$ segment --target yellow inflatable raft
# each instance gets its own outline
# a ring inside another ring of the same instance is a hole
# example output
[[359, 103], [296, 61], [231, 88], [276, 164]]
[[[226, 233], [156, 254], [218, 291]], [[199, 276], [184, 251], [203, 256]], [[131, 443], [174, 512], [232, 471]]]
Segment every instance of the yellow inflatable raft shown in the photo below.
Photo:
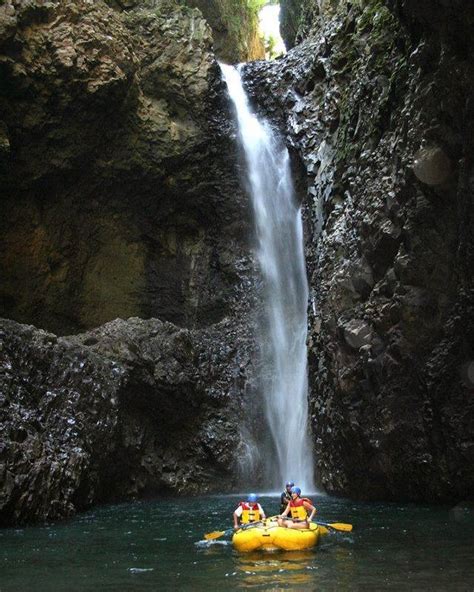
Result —
[[289, 551], [309, 549], [317, 544], [321, 534], [321, 529], [317, 524], [311, 523], [308, 529], [297, 530], [278, 526], [277, 522], [268, 520], [257, 526], [236, 531], [232, 539], [233, 546], [239, 551], [244, 552], [248, 552], [258, 550], [276, 550], [280, 549]]

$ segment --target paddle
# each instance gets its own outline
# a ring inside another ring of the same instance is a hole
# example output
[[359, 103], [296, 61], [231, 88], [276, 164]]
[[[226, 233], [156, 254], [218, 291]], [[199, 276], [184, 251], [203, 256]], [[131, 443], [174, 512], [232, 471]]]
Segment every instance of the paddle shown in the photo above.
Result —
[[234, 528], [231, 528], [224, 531], [215, 531], [208, 533], [204, 534], [204, 539], [207, 540], [212, 540], [231, 534], [234, 530]]
[[[234, 532], [235, 532], [234, 528], [230, 528], [223, 531], [215, 531], [205, 534], [204, 537], [205, 540], [214, 540], [223, 536], [226, 536]], [[240, 530], [246, 530], [250, 528], [254, 527], [266, 521], [270, 521], [278, 516], [272, 516], [260, 521], [251, 523], [246, 525], [240, 526]]]
[[339, 531], [347, 532], [351, 532], [353, 528], [354, 527], [350, 524], [342, 523], [327, 523], [325, 522], [313, 521], [317, 524], [321, 526]]
[[[229, 528], [229, 529], [222, 531], [215, 531], [210, 533], [204, 534], [204, 539], [207, 540], [213, 540], [230, 534], [234, 532], [235, 532], [234, 528]], [[240, 530], [245, 530], [253, 527], [257, 525], [262, 524], [263, 521], [259, 521], [246, 525], [240, 527]]]

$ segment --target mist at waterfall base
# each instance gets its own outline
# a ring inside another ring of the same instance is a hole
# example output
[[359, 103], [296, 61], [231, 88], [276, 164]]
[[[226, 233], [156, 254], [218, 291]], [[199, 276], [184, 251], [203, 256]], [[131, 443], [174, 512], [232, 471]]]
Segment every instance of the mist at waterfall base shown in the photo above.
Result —
[[308, 289], [304, 255], [301, 213], [295, 197], [288, 151], [276, 135], [267, 121], [259, 119], [251, 110], [238, 69], [221, 64], [222, 73], [235, 111], [240, 143], [245, 160], [247, 185], [252, 204], [257, 242], [257, 257], [263, 280], [265, 318], [259, 324], [257, 337], [261, 351], [262, 365], [260, 380], [265, 416], [275, 453], [264, 454], [263, 462], [271, 488], [280, 488], [290, 477], [306, 492], [315, 490], [314, 483], [312, 449], [310, 442], [308, 420], [307, 353], [306, 349]]

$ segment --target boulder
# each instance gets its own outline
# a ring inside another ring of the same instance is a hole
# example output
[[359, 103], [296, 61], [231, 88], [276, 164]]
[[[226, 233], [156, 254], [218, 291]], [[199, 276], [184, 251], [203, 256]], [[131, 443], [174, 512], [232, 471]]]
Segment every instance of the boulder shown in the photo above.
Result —
[[449, 177], [452, 170], [452, 166], [449, 158], [440, 147], [426, 147], [421, 149], [415, 154], [413, 168], [415, 174], [418, 179], [425, 184], [434, 186], [439, 185], [446, 181]]
[[371, 343], [372, 337], [372, 332], [370, 327], [366, 322], [356, 319], [352, 319], [343, 325], [344, 337], [346, 342], [351, 348], [358, 349]]
[[[3, 437], [0, 451], [2, 488], [0, 498], [0, 522], [2, 526], [65, 518], [94, 504], [166, 493], [198, 493], [235, 487], [238, 474], [235, 470], [236, 460], [246, 445], [241, 436], [243, 391], [252, 392], [251, 340], [240, 332], [236, 337], [235, 328], [228, 324], [207, 332], [193, 332], [159, 320], [118, 319], [85, 334], [61, 338], [33, 327], [5, 320], [0, 323], [0, 358], [1, 374], [0, 427]], [[237, 379], [234, 368], [240, 368]]]

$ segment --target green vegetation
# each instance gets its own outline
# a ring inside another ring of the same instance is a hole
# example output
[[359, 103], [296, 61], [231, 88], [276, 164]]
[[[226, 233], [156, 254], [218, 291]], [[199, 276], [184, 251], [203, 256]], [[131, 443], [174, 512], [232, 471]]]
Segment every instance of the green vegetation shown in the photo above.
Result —
[[265, 54], [268, 59], [273, 59], [277, 56], [276, 47], [278, 43], [278, 41], [274, 35], [267, 35], [269, 36], [264, 36], [264, 38]]
[[[354, 29], [348, 29], [346, 34], [340, 37], [342, 41], [333, 50], [333, 62], [337, 69], [336, 75], [341, 79], [342, 94], [339, 105], [340, 121], [336, 152], [337, 162], [346, 163], [349, 158], [357, 158], [361, 148], [359, 131], [362, 125], [366, 129], [365, 138], [369, 137], [374, 146], [378, 143], [381, 131], [388, 126], [393, 106], [404, 93], [408, 73], [406, 61], [397, 49], [396, 38], [400, 40], [399, 29], [400, 25], [381, 0], [364, 0], [358, 7]], [[364, 80], [374, 80], [375, 84], [360, 84]], [[369, 110], [366, 105], [377, 105]]]
[[246, 0], [247, 4], [247, 7], [253, 12], [257, 14], [264, 6], [271, 5], [277, 5], [280, 3], [279, 0]]
[[200, 9], [213, 31], [214, 45], [216, 53], [220, 59], [228, 63], [232, 63], [262, 58], [264, 53], [264, 47], [258, 35], [258, 13], [261, 0], [178, 0], [181, 4]]

